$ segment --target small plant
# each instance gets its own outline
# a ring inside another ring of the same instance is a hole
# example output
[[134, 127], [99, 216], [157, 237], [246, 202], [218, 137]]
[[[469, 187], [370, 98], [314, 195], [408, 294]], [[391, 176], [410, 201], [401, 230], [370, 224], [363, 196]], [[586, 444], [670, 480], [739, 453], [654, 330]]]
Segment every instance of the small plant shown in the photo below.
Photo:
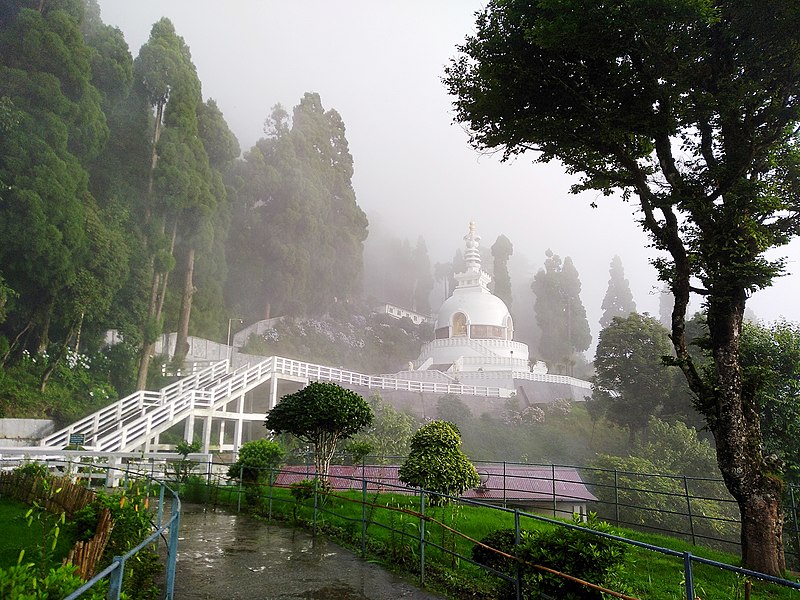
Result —
[[43, 490], [40, 501], [34, 500], [30, 509], [26, 512], [25, 517], [28, 527], [34, 527], [34, 522], [39, 529], [41, 541], [37, 546], [40, 576], [44, 577], [53, 560], [53, 555], [60, 535], [61, 529], [65, 522], [66, 515], [63, 511], [59, 514], [53, 514], [47, 510], [47, 505], [60, 492], [62, 488], [54, 488], [51, 481], [46, 477], [41, 477], [41, 483]]
[[45, 464], [34, 461], [32, 462], [28, 462], [14, 469], [14, 472], [25, 476], [46, 478], [49, 474], [49, 470], [46, 464]]
[[189, 460], [188, 455], [199, 451], [201, 447], [200, 441], [189, 442], [185, 440], [181, 440], [176, 446], [176, 452], [182, 455], [181, 461], [170, 463], [178, 481], [182, 483], [187, 481], [191, 473], [197, 465], [196, 461]]
[[262, 483], [268, 481], [272, 484], [275, 475], [274, 471], [278, 468], [283, 460], [285, 452], [280, 443], [264, 438], [247, 442], [240, 447], [237, 461], [230, 465], [228, 472], [229, 477], [242, 480], [243, 483], [248, 484]]
[[[78, 589], [84, 582], [76, 573], [76, 567], [72, 565], [62, 566], [49, 569], [41, 578], [37, 573], [32, 563], [20, 564], [5, 569], [0, 568], [0, 598], [15, 599], [29, 599], [33, 600], [55, 598], [63, 598]], [[81, 596], [83, 600], [105, 600], [109, 581], [105, 580], [100, 582]]]
[[294, 497], [296, 502], [293, 508], [293, 520], [297, 522], [297, 508], [304, 502], [313, 498], [316, 494], [324, 498], [330, 493], [331, 489], [328, 483], [320, 479], [308, 479], [290, 484], [290, 494]]

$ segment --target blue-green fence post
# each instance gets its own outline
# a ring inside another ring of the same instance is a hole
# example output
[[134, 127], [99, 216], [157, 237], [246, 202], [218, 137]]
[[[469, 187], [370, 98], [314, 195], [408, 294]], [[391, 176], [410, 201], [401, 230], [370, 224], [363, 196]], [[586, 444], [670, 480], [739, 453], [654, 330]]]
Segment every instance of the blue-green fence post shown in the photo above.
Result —
[[274, 468], [270, 466], [269, 479], [269, 487], [268, 510], [268, 521], [272, 521], [273, 492], [273, 485], [278, 475], [274, 473]]
[[687, 478], [684, 474], [683, 478], [685, 494], [687, 506], [688, 515], [691, 538], [692, 544], [696, 545], [695, 535], [693, 523], [693, 518], [691, 506], [691, 502], [689, 493], [688, 482]]
[[693, 576], [691, 556], [692, 556], [690, 552], [684, 552], [684, 574], [686, 590], [686, 596], [687, 600], [695, 600]]
[[157, 519], [158, 527], [161, 527], [163, 523], [163, 508], [164, 502], [165, 486], [163, 481], [160, 488], [159, 496], [159, 500], [158, 511]]
[[241, 511], [241, 501], [243, 481], [243, 469], [239, 469], [239, 478], [237, 498], [237, 513]]
[[798, 564], [800, 564], [800, 528], [798, 522], [798, 512], [795, 498], [794, 485], [789, 485], [793, 524], [795, 539], [795, 558]]
[[521, 533], [519, 509], [515, 509], [514, 516], [515, 538], [515, 548], [516, 568], [516, 600], [521, 600], [522, 596], [522, 570], [519, 558], [519, 547], [521, 540]]
[[112, 564], [116, 564], [118, 566], [109, 574], [109, 586], [107, 594], [107, 600], [119, 600], [120, 596], [124, 574], [125, 562], [121, 556], [115, 556], [112, 561]]
[[424, 587], [425, 581], [425, 492], [423, 488], [420, 488], [420, 514], [419, 537], [420, 570], [420, 585]]
[[614, 473], [614, 494], [615, 516], [615, 523], [618, 527], [620, 523], [619, 500], [618, 475], [618, 473], [615, 468]]
[[173, 600], [174, 594], [174, 588], [177, 560], [177, 556], [179, 536], [180, 515], [179, 502], [178, 497], [173, 497], [172, 506], [172, 521], [170, 526], [168, 552], [166, 570], [166, 581], [165, 600]]
[[314, 482], [314, 493], [313, 516], [313, 535], [316, 536], [317, 534], [317, 523], [318, 501], [318, 485], [319, 479], [315, 477]]
[[363, 478], [363, 471], [362, 473], [362, 521], [361, 544], [361, 550], [362, 558], [366, 558], [366, 544], [367, 522], [367, 482], [365, 478]]

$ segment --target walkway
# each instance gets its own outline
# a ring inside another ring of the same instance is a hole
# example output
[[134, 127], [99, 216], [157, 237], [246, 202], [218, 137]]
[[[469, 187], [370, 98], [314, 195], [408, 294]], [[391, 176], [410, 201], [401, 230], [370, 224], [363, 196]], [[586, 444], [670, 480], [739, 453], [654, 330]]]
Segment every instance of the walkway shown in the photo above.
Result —
[[443, 598], [418, 589], [411, 583], [376, 566], [365, 562], [352, 553], [320, 537], [314, 538], [305, 531], [267, 524], [245, 514], [237, 514], [201, 506], [184, 504], [181, 518], [175, 600], [300, 600], [392, 600], [396, 599], [433, 600]]

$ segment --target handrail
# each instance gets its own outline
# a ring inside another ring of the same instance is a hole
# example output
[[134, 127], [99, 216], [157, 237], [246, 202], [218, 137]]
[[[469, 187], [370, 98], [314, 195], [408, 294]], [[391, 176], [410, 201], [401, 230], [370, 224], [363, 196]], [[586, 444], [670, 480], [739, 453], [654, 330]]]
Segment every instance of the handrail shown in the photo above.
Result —
[[183, 390], [194, 388], [204, 382], [213, 381], [220, 376], [220, 368], [224, 373], [227, 368], [227, 361], [222, 361], [166, 386], [157, 392], [149, 391], [137, 391], [87, 416], [64, 428], [45, 437], [40, 441], [39, 446], [68, 446], [70, 434], [78, 433], [86, 435], [92, 438], [100, 435], [107, 424], [112, 423], [115, 427], [122, 421], [128, 419], [139, 411], [145, 410], [150, 403], [165, 404], [181, 394]]
[[[320, 380], [381, 390], [404, 391], [415, 393], [471, 395], [498, 398], [509, 398], [514, 393], [514, 389], [492, 386], [470, 385], [448, 382], [424, 381], [368, 374], [271, 355], [252, 366], [231, 371], [228, 361], [221, 361], [166, 386], [158, 392], [140, 391], [118, 401], [41, 440], [40, 445], [44, 447], [66, 447], [72, 433], [82, 433], [88, 437], [86, 444], [103, 451], [125, 450], [141, 444], [146, 436], [156, 435], [198, 410], [215, 412], [236, 396], [243, 394], [276, 375], [299, 378], [303, 380]], [[515, 378], [589, 388], [590, 383], [567, 376], [522, 372], [514, 372]]]

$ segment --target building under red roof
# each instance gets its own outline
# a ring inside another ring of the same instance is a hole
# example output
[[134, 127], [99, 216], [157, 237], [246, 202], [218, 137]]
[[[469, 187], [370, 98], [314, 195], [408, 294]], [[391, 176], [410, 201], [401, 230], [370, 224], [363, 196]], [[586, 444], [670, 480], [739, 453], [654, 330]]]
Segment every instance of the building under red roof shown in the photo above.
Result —
[[[576, 469], [569, 467], [560, 467], [494, 464], [477, 466], [482, 485], [462, 493], [462, 499], [522, 508], [536, 512], [570, 518], [574, 513], [587, 515], [587, 504], [598, 499], [587, 489]], [[365, 479], [368, 493], [382, 492], [415, 493], [414, 489], [407, 486], [398, 479], [399, 466], [359, 466], [331, 465], [329, 475], [329, 483], [334, 490], [361, 490]], [[314, 466], [284, 466], [276, 480], [276, 485], [285, 486], [313, 477], [315, 473]]]

